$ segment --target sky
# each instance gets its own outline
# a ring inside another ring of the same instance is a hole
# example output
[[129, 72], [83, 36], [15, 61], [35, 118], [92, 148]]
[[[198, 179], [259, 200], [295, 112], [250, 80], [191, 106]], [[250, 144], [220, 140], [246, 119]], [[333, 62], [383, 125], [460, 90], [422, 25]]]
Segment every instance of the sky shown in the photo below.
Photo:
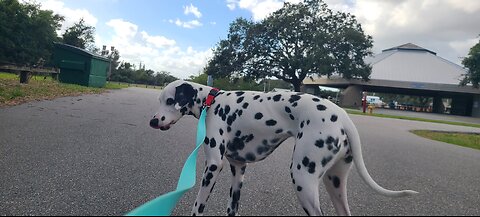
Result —
[[[212, 55], [212, 50], [220, 40], [226, 39], [230, 25], [236, 18], [241, 17], [255, 21], [260, 21], [276, 10], [282, 7], [285, 1], [297, 4], [300, 0], [100, 0], [32, 0], [42, 5], [42, 9], [47, 9], [64, 16], [65, 20], [59, 34], [63, 33], [66, 28], [83, 18], [88, 25], [95, 27], [95, 41], [97, 48], [105, 45], [109, 48], [113, 45], [119, 52], [122, 60], [137, 65], [144, 65], [149, 70], [170, 72], [173, 76], [183, 79], [200, 74]], [[373, 51], [376, 55], [386, 49], [408, 43], [412, 43], [435, 52], [442, 58], [460, 65], [463, 57], [467, 56], [469, 49], [480, 41], [480, 0], [324, 0], [332, 10], [351, 13], [355, 15], [367, 34], [373, 37], [374, 44]]]

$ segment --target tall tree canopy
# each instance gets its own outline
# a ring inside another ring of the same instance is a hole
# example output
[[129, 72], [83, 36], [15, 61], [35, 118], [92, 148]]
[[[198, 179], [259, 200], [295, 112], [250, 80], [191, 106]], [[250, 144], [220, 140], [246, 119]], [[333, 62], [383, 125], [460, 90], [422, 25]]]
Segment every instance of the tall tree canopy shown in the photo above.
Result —
[[84, 49], [91, 50], [89, 51], [94, 51], [95, 49], [94, 43], [95, 41], [94, 35], [95, 33], [95, 28], [91, 26], [88, 26], [82, 18], [80, 21], [76, 23], [72, 26], [67, 29], [63, 35], [63, 42], [70, 45]]
[[240, 18], [231, 23], [227, 39], [220, 41], [214, 51], [214, 55], [206, 67], [208, 74], [218, 77], [236, 76], [259, 79], [269, 77], [276, 77], [292, 84], [296, 91], [300, 91], [301, 82], [308, 76], [315, 75], [325, 75], [330, 76], [336, 74], [348, 79], [353, 78], [361, 78], [367, 81], [371, 71], [370, 66], [366, 65], [363, 60], [367, 55], [371, 55], [372, 37], [365, 34], [361, 26], [353, 15], [346, 13], [332, 11], [322, 0], [307, 0], [298, 4], [285, 3], [282, 8], [260, 22], [254, 22]]
[[468, 56], [464, 59], [463, 59], [462, 63], [468, 70], [460, 84], [464, 86], [468, 84], [472, 84], [474, 88], [479, 88], [480, 86], [480, 41], [470, 49]]
[[60, 40], [57, 35], [56, 31], [59, 30], [64, 19], [62, 16], [55, 14], [51, 11], [47, 10], [41, 10], [40, 5], [31, 3], [21, 3], [17, 0], [0, 0], [0, 63], [14, 63], [22, 65], [33, 65], [42, 60], [49, 62], [53, 49], [53, 42]]

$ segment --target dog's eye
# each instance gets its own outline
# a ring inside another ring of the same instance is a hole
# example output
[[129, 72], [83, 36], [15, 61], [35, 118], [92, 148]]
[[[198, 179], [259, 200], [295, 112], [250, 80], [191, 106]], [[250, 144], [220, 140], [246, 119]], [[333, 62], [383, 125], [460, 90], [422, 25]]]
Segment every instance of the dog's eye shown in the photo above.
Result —
[[174, 104], [175, 102], [175, 100], [171, 98], [168, 98], [167, 101], [167, 105], [169, 105], [169, 106]]

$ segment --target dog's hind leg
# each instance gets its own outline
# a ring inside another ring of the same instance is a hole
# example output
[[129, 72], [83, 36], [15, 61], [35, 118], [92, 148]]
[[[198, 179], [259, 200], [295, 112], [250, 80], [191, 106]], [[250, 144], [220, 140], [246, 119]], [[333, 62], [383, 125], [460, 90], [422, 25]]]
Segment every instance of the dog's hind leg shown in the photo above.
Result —
[[347, 185], [348, 175], [352, 165], [352, 156], [347, 153], [347, 157], [339, 159], [327, 172], [324, 176], [323, 179], [326, 189], [329, 195], [337, 213], [337, 215], [342, 216], [349, 216], [351, 215], [348, 204], [347, 195]]
[[230, 190], [230, 201], [228, 205], [227, 212], [228, 216], [234, 216], [237, 214], [239, 206], [240, 194], [241, 189], [243, 185], [243, 181], [246, 168], [246, 164], [232, 161], [230, 161], [230, 166], [232, 174], [232, 184]]
[[293, 158], [293, 162], [291, 172], [292, 181], [294, 185], [296, 194], [299, 201], [306, 214], [312, 216], [317, 216], [324, 215], [320, 205], [319, 196], [319, 185], [321, 176], [325, 173], [326, 169], [322, 167], [321, 162], [315, 160], [315, 156], [319, 153], [302, 144], [297, 143], [294, 150]]

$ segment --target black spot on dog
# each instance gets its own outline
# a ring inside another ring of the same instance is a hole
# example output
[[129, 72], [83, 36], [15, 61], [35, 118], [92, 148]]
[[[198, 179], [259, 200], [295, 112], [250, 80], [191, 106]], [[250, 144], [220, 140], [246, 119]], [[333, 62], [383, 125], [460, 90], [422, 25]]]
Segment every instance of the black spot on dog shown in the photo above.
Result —
[[224, 110], [224, 114], [227, 115], [229, 114], [231, 109], [229, 105], [226, 105]]
[[295, 120], [295, 118], [291, 113], [289, 116], [291, 120]]
[[210, 141], [210, 146], [211, 148], [215, 148], [217, 144], [215, 139], [213, 137]]
[[218, 115], [220, 107], [220, 104], [219, 104], [215, 107], [215, 111], [214, 114], [217, 115]]
[[223, 129], [219, 129], [220, 136], [221, 135], [225, 134], [224, 133]]
[[165, 119], [165, 116], [162, 116], [161, 121], [165, 121], [166, 117]]
[[267, 99], [269, 102], [272, 98], [273, 97], [267, 97]]
[[301, 133], [298, 133], [297, 138], [300, 139], [303, 137], [303, 132], [299, 132]]
[[298, 192], [302, 191], [303, 188], [301, 186], [297, 186], [297, 191], [300, 191]]
[[302, 121], [300, 125], [301, 129], [305, 128], [304, 127], [304, 123], [306, 122]]
[[341, 129], [341, 134], [344, 135], [345, 135], [345, 130], [343, 129]]
[[258, 113], [255, 115], [255, 119], [259, 120], [263, 118], [263, 114], [262, 113]]
[[244, 103], [242, 107], [242, 108], [247, 109], [249, 105], [249, 103]]
[[301, 169], [301, 165], [299, 163], [297, 166], [298, 171], [299, 170]]
[[273, 98], [274, 101], [276, 102], [280, 101], [280, 100], [282, 96], [283, 95], [278, 94], [280, 95], [275, 95]]
[[324, 167], [334, 158], [332, 156], [328, 156], [330, 157], [323, 158], [322, 162], [321, 162], [323, 167]]
[[193, 106], [194, 102], [194, 100], [196, 97], [198, 91], [193, 88], [190, 84], [186, 83], [176, 87], [176, 89], [174, 101], [180, 105], [182, 107], [188, 104]]
[[301, 96], [297, 95], [292, 95], [289, 100], [290, 103], [293, 103], [301, 99]]
[[242, 101], [243, 103], [244, 97], [241, 97], [237, 99], [237, 103], [240, 104]]
[[220, 146], [220, 153], [222, 157], [225, 153], [225, 146], [226, 145], [222, 144]]
[[315, 102], [320, 102], [320, 99], [318, 98], [313, 98], [312, 100]]
[[227, 128], [227, 132], [230, 133], [232, 129], [231, 128], [229, 125]]
[[304, 159], [302, 161], [303, 166], [307, 167], [310, 162], [309, 158], [308, 157], [304, 157]]
[[209, 138], [207, 136], [204, 140], [204, 143], [208, 145], [210, 142]]
[[277, 129], [275, 133], [277, 134], [281, 134], [283, 131], [283, 129], [278, 129], [278, 131]]
[[316, 173], [315, 172], [316, 166], [315, 162], [310, 162], [308, 165], [308, 172], [312, 174]]
[[209, 170], [213, 172], [217, 170], [219, 168], [215, 165], [211, 165], [209, 168]]
[[236, 93], [237, 96], [241, 96], [245, 94], [245, 92], [241, 91], [237, 92]]
[[298, 103], [296, 102], [292, 104], [293, 107], [297, 107], [298, 105]]
[[333, 184], [335, 188], [339, 188], [340, 186], [340, 179], [336, 176], [334, 176], [333, 179]]
[[205, 212], [204, 211], [205, 205], [204, 204], [200, 204], [199, 209], [198, 207], [198, 212], [201, 213]]
[[230, 151], [235, 152], [239, 150], [243, 150], [245, 146], [245, 144], [243, 140], [237, 137], [231, 142], [227, 143], [227, 147]]
[[277, 123], [277, 121], [273, 120], [268, 120], [267, 122], [266, 120], [266, 125], [269, 126], [275, 126]]
[[325, 111], [327, 109], [326, 106], [319, 104], [321, 105], [317, 105], [317, 109], [320, 111]]
[[240, 137], [241, 135], [241, 131], [237, 131], [235, 135], [237, 136], [235, 137]]
[[238, 115], [234, 114], [230, 116], [229, 116], [227, 120], [227, 123], [230, 127], [232, 125], [235, 120], [236, 120], [237, 116]]
[[260, 98], [260, 95], [257, 95], [252, 99], [257, 100]]
[[256, 158], [254, 154], [252, 153], [247, 153], [245, 158], [247, 158], [245, 159], [252, 162], [256, 160]]
[[350, 164], [353, 160], [353, 156], [349, 155], [351, 156], [349, 156], [346, 158], [345, 159], [345, 163]]
[[324, 140], [320, 139], [315, 142], [315, 146], [317, 146], [319, 148], [323, 148], [324, 146]]
[[338, 116], [336, 115], [332, 115], [330, 120], [333, 122], [336, 122], [338, 120]]
[[[230, 165], [231, 172], [233, 176], [236, 176], [236, 168], [232, 165]], [[230, 190], [230, 194], [231, 196], [231, 192]]]
[[290, 108], [289, 107], [285, 107], [285, 111], [288, 113], [291, 113], [292, 112]]

